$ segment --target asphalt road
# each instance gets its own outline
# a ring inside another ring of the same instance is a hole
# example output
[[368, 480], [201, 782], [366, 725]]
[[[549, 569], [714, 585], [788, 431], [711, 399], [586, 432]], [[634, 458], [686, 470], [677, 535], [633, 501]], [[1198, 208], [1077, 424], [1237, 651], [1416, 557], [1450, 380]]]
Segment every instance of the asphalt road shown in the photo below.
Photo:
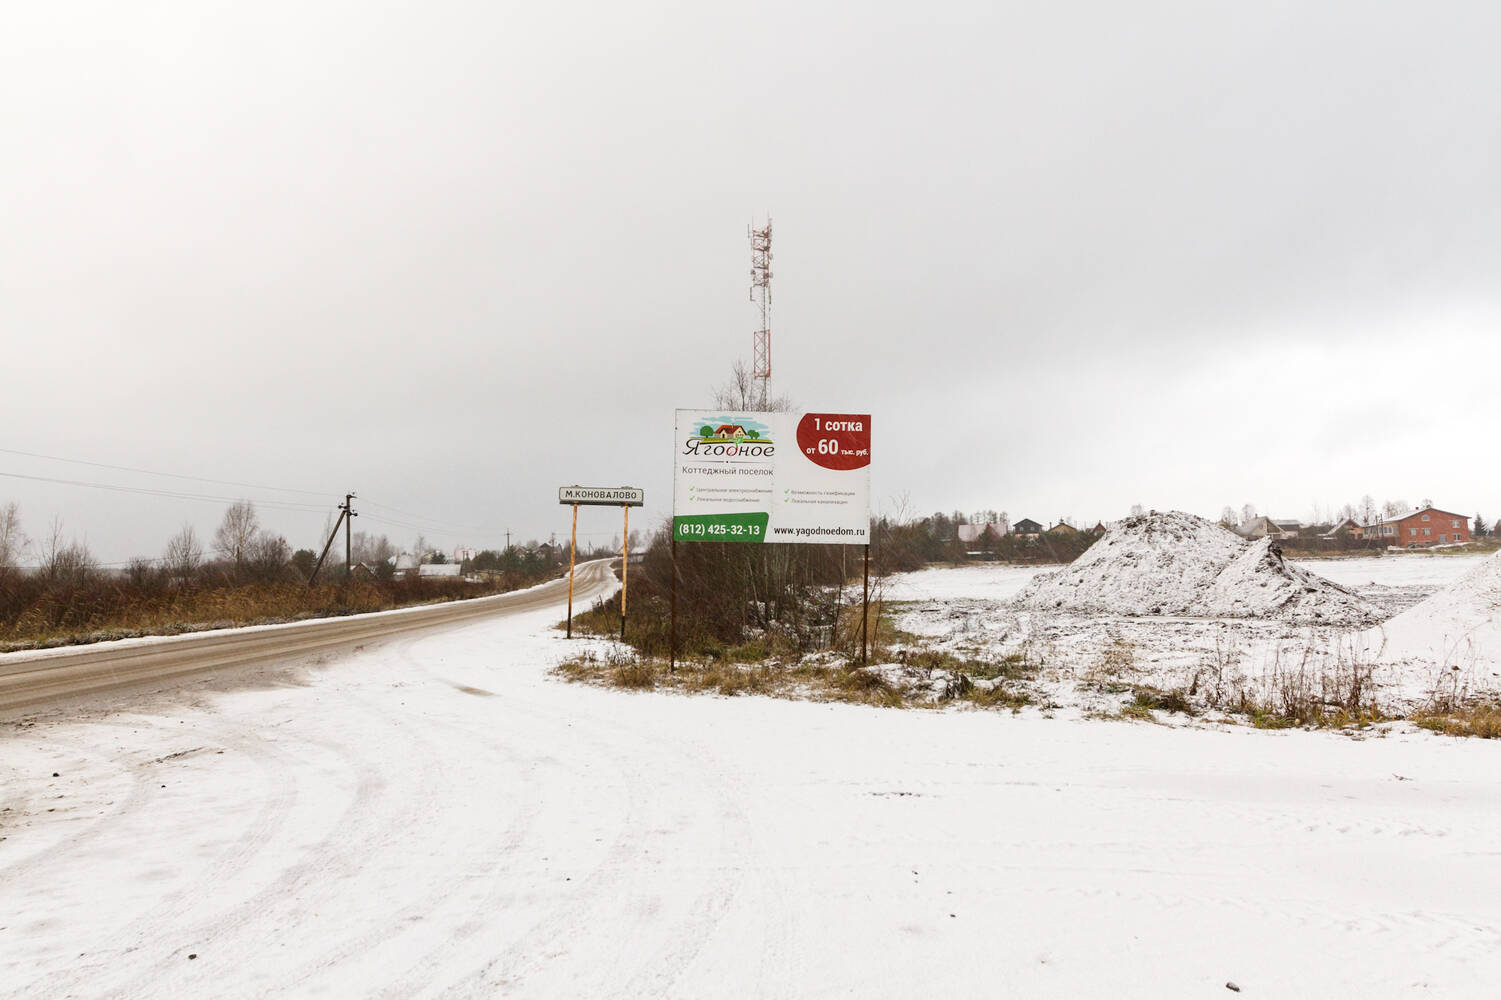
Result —
[[[97, 693], [213, 671], [322, 654], [409, 632], [449, 626], [481, 618], [533, 610], [566, 600], [567, 578], [524, 590], [485, 598], [352, 616], [253, 628], [118, 641], [33, 652], [0, 654], [0, 713]], [[614, 582], [609, 559], [579, 564], [575, 576], [575, 611], [587, 608], [592, 599]]]

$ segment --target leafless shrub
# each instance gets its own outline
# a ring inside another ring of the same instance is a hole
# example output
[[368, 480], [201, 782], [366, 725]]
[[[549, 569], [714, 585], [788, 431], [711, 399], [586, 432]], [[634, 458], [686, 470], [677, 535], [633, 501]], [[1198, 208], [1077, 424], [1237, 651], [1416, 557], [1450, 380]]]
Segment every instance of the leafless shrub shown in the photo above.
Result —
[[251, 579], [271, 581], [286, 577], [293, 553], [285, 538], [265, 532], [258, 532], [247, 545], [243, 561], [243, 570]]
[[213, 545], [215, 552], [237, 570], [242, 567], [247, 557], [249, 549], [259, 530], [259, 522], [253, 503], [243, 499], [231, 505], [226, 511], [215, 533]]
[[183, 587], [190, 586], [203, 561], [204, 552], [192, 524], [184, 524], [180, 532], [169, 541], [163, 555], [162, 564], [165, 571]]
[[14, 570], [28, 545], [28, 540], [22, 531], [18, 507], [16, 503], [10, 502], [0, 507], [0, 574]]
[[81, 586], [98, 573], [97, 563], [85, 545], [75, 540], [65, 541], [61, 519], [55, 517], [42, 548], [39, 574], [48, 587], [54, 590]]

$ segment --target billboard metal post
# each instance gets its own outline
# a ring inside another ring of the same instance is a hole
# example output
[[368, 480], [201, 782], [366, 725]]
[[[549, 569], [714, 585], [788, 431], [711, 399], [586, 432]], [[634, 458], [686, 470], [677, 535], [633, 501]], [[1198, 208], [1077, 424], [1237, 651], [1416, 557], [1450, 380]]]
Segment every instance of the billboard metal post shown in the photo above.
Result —
[[869, 609], [869, 559], [870, 547], [867, 543], [864, 548], [863, 597], [862, 626], [862, 651], [861, 662], [863, 666], [868, 664], [868, 641]]
[[671, 543], [671, 562], [670, 637], [669, 643], [670, 651], [670, 672], [675, 672], [675, 662], [677, 647], [677, 593], [678, 589], [677, 548], [677, 539], [675, 531]]
[[574, 574], [577, 527], [578, 506], [575, 502], [572, 506], [572, 527], [570, 549], [567, 638], [571, 639], [572, 612], [574, 585]]

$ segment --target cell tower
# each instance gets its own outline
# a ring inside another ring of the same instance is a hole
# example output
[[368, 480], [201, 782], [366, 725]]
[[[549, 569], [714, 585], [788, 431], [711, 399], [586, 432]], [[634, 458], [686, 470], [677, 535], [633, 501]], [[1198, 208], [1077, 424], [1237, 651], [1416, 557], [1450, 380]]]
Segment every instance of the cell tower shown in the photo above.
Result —
[[759, 328], [753, 333], [753, 353], [752, 376], [759, 384], [759, 408], [764, 411], [769, 407], [769, 385], [771, 374], [771, 339], [770, 320], [771, 300], [772, 224], [769, 215], [764, 228], [755, 228], [753, 222], [748, 229], [752, 253], [750, 300], [759, 304], [761, 316]]

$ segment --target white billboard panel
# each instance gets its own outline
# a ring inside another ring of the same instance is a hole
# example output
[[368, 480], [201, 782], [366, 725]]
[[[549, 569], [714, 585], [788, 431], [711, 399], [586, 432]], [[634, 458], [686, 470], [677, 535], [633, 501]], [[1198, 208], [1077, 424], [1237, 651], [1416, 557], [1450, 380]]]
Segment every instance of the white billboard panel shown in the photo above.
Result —
[[673, 531], [677, 540], [759, 543], [869, 544], [870, 414], [741, 412], [717, 410], [677, 410], [675, 426]]

